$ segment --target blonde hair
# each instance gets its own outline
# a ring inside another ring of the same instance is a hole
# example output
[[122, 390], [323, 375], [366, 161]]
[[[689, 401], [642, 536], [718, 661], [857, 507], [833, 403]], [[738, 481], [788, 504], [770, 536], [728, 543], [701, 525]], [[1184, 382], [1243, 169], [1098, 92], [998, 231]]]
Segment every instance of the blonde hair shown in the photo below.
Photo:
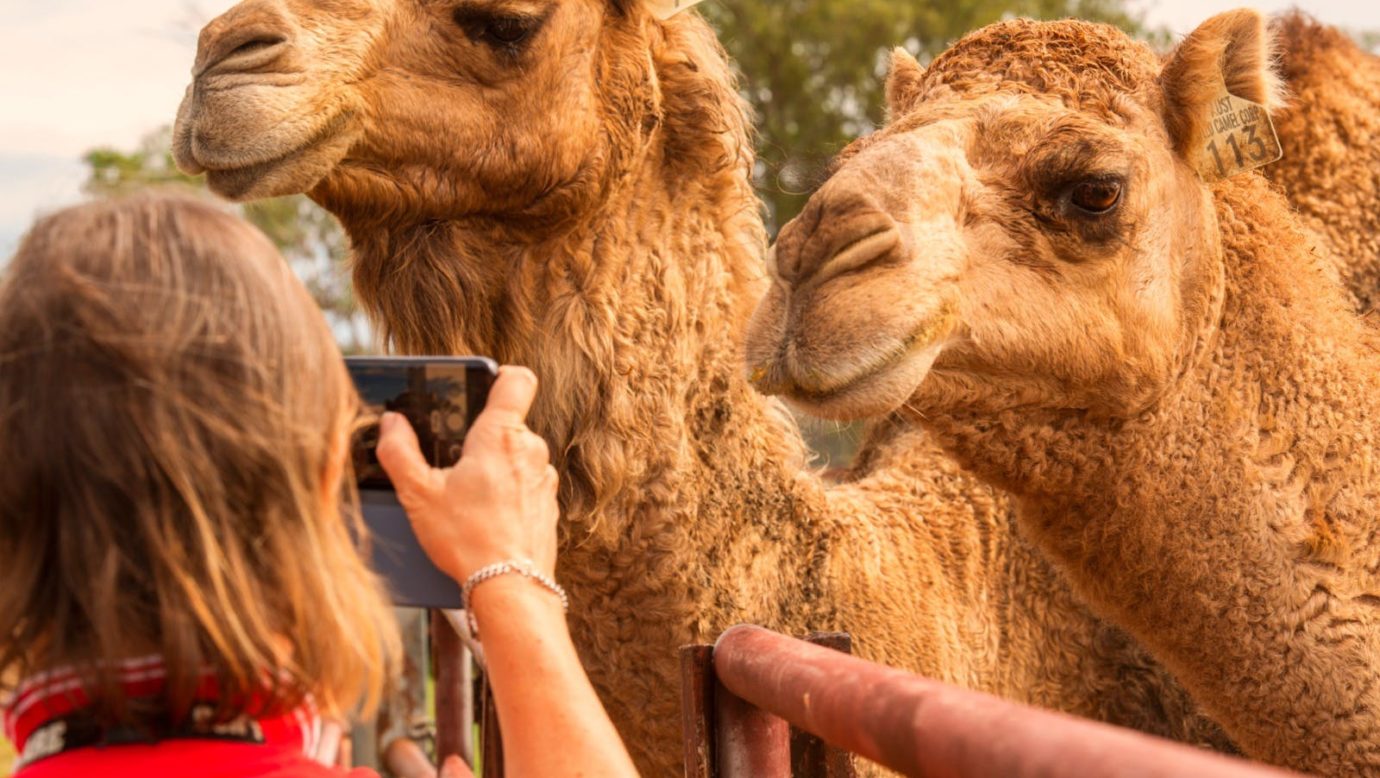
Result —
[[339, 497], [325, 490], [357, 399], [325, 319], [273, 246], [252, 227], [204, 202], [145, 195], [73, 208], [40, 220], [24, 239], [0, 289], [0, 601], [0, 677], [8, 682], [35, 671], [71, 665], [84, 674], [95, 710], [116, 721], [138, 720], [115, 679], [115, 660], [158, 652], [167, 664], [164, 704], [173, 716], [187, 715], [202, 673], [213, 672], [229, 709], [256, 694], [272, 711], [299, 704], [310, 694], [327, 711], [374, 710], [401, 654], [396, 627], [379, 582], [367, 568], [355, 540], [364, 538], [351, 478]]

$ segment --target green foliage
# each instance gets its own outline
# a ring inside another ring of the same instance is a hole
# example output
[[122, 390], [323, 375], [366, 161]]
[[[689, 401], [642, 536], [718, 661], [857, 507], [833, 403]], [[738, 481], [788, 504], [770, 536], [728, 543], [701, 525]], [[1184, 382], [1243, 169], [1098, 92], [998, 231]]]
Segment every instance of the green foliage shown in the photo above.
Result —
[[[257, 201], [237, 207], [236, 211], [266, 234], [285, 256], [330, 320], [343, 349], [348, 353], [363, 351], [369, 342], [368, 330], [353, 296], [346, 267], [348, 248], [344, 234], [335, 218], [302, 195]], [[147, 135], [133, 151], [124, 151], [107, 147], [92, 150], [83, 157], [90, 171], [83, 191], [95, 197], [117, 196], [148, 188], [172, 189], [211, 198], [203, 178], [188, 176], [178, 170], [171, 154], [171, 129], [165, 127]]]
[[82, 158], [91, 172], [83, 187], [84, 191], [95, 196], [116, 196], [152, 187], [174, 187], [200, 190], [203, 186], [199, 179], [183, 174], [175, 165], [171, 150], [171, 129], [166, 127], [147, 134], [134, 151], [124, 152], [108, 147], [91, 150]]
[[720, 38], [742, 71], [745, 94], [757, 112], [760, 152], [757, 182], [774, 228], [794, 217], [820, 180], [828, 160], [849, 141], [874, 129], [881, 120], [883, 82], [889, 50], [899, 44], [926, 62], [961, 35], [993, 21], [1020, 15], [1037, 18], [1075, 17], [1111, 23], [1137, 34], [1144, 33], [1139, 18], [1127, 11], [1122, 0], [712, 0], [697, 7], [718, 30]]

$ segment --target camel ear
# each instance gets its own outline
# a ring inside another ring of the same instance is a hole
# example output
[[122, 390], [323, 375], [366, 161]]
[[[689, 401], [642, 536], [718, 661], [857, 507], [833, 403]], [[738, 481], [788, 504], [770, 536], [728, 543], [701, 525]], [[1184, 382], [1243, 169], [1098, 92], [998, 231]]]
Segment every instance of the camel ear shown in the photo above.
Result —
[[905, 48], [898, 47], [892, 50], [890, 58], [890, 67], [885, 89], [889, 118], [894, 119], [907, 113], [918, 101], [924, 72], [922, 66]]
[[[1164, 117], [1175, 150], [1196, 166], [1211, 154], [1207, 150], [1215, 135], [1230, 130], [1232, 124], [1249, 119], [1251, 111], [1244, 103], [1255, 104], [1260, 120], [1269, 131], [1269, 142], [1274, 140], [1273, 129], [1269, 127], [1269, 114], [1283, 106], [1285, 92], [1282, 81], [1274, 69], [1273, 42], [1263, 16], [1254, 10], [1239, 9], [1214, 16], [1195, 29], [1168, 57], [1159, 79], [1165, 95]], [[1276, 159], [1276, 155], [1267, 160], [1249, 158], [1238, 169], [1248, 169]], [[1273, 156], [1278, 148], [1268, 151]]]

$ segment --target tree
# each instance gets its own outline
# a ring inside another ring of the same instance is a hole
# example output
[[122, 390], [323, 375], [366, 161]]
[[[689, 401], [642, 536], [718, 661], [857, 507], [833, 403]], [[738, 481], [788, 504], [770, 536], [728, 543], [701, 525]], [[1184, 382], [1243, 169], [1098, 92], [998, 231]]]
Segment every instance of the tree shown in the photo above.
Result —
[[[349, 353], [363, 352], [370, 344], [369, 329], [354, 299], [346, 266], [348, 254], [347, 240], [335, 218], [305, 197], [298, 195], [253, 202], [235, 207], [236, 212], [262, 230], [284, 255], [328, 318], [343, 350]], [[188, 176], [178, 170], [172, 158], [170, 128], [164, 127], [144, 137], [136, 149], [127, 152], [108, 147], [98, 148], [87, 153], [84, 158], [90, 173], [83, 187], [86, 193], [98, 197], [115, 196], [147, 188], [170, 188], [210, 198], [203, 178]]]
[[881, 121], [883, 81], [889, 49], [901, 44], [925, 62], [962, 34], [994, 21], [1015, 16], [1042, 18], [1075, 17], [1111, 23], [1135, 34], [1144, 34], [1140, 19], [1126, 10], [1121, 0], [712, 0], [697, 7], [718, 31], [721, 40], [741, 69], [745, 95], [756, 111], [760, 142], [757, 182], [773, 231], [798, 213], [810, 193], [820, 182], [828, 160], [852, 139], [872, 131]]

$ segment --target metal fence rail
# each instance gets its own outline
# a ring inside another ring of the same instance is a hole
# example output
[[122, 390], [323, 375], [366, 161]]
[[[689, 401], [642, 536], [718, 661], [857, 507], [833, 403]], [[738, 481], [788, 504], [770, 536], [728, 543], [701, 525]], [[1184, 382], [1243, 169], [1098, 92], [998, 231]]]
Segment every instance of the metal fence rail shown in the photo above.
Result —
[[[713, 686], [700, 678], [698, 696], [704, 699], [707, 687], [735, 699], [694, 702], [694, 652], [709, 656], [705, 647], [689, 647], [683, 654], [687, 692], [687, 736], [703, 731], [702, 743], [686, 743], [687, 776], [782, 778], [791, 775], [787, 723], [824, 741], [909, 776], [1044, 776], [1048, 778], [1171, 776], [1191, 775], [1206, 778], [1261, 778], [1293, 774], [1196, 749], [1128, 730], [1005, 701], [989, 695], [961, 689], [865, 661], [757, 627], [741, 626], [726, 631], [712, 650]], [[837, 766], [811, 768], [810, 775], [836, 775]]]

